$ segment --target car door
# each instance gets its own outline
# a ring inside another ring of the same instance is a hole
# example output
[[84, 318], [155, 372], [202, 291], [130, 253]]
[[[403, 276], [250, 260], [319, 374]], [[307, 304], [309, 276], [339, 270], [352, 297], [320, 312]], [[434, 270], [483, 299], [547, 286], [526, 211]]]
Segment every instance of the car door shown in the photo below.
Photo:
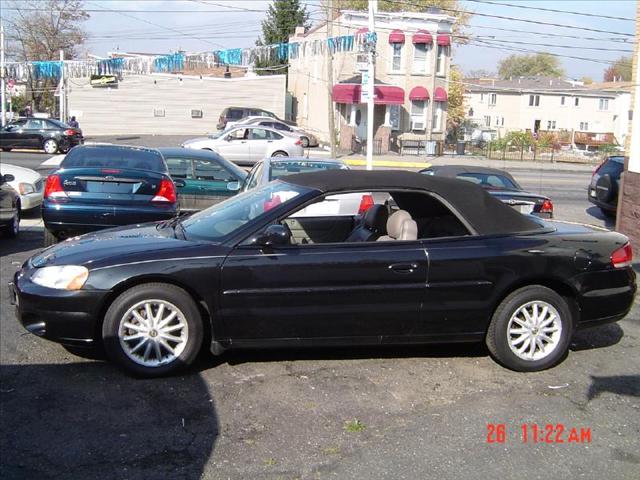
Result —
[[2, 141], [2, 147], [9, 148], [13, 148], [17, 147], [24, 146], [21, 142], [22, 137], [27, 120], [23, 119], [12, 123], [6, 126], [2, 129], [2, 133], [0, 137]]
[[309, 343], [378, 343], [386, 341], [411, 341], [411, 335], [419, 326], [421, 305], [426, 287], [428, 260], [424, 248], [419, 241], [396, 241], [392, 242], [351, 242], [264, 247], [242, 244], [236, 247], [226, 259], [222, 268], [222, 283], [220, 303], [220, 312], [226, 328], [234, 344], [258, 344], [266, 339], [284, 344], [300, 340]]
[[257, 128], [253, 127], [248, 129], [249, 130], [250, 158], [254, 161], [258, 161], [264, 158], [270, 146], [273, 141], [270, 135], [270, 131], [263, 128]]
[[196, 209], [196, 188], [195, 181], [193, 177], [193, 167], [191, 159], [178, 157], [165, 157], [166, 162], [171, 176], [174, 180], [181, 179], [185, 182], [183, 186], [180, 182], [176, 183], [180, 208], [184, 210], [192, 210]]
[[23, 130], [21, 141], [24, 147], [35, 148], [42, 148], [42, 139], [45, 134], [45, 123], [42, 119], [30, 118], [27, 121]]
[[193, 177], [195, 207], [199, 210], [203, 209], [224, 200], [237, 193], [240, 179], [235, 176], [214, 159], [193, 159], [194, 171], [194, 179]]
[[236, 162], [250, 158], [251, 154], [251, 150], [249, 138], [249, 129], [245, 128], [237, 128], [232, 130], [218, 141], [216, 145], [216, 151], [223, 157], [228, 160]]

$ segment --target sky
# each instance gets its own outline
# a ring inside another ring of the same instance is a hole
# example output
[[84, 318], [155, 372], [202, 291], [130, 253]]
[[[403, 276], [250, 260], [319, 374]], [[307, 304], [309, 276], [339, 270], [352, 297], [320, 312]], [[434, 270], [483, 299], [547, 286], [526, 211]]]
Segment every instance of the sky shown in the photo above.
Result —
[[[467, 45], [455, 47], [453, 61], [465, 72], [481, 69], [495, 72], [500, 59], [514, 53], [526, 53], [518, 50], [547, 51], [558, 55], [568, 77], [578, 79], [586, 75], [599, 82], [607, 64], [602, 62], [612, 61], [623, 55], [630, 55], [636, 38], [621, 33], [634, 34], [636, 0], [459, 0], [465, 9], [475, 13], [466, 32], [474, 39]], [[84, 25], [90, 36], [86, 48], [87, 52], [102, 56], [113, 50], [159, 53], [181, 50], [196, 52], [226, 48], [249, 47], [254, 45], [261, 32], [261, 24], [270, 0], [84, 0], [86, 9], [103, 11], [90, 11], [91, 18]], [[320, 21], [323, 17], [320, 7], [321, 0], [302, 0], [307, 6], [312, 21]], [[593, 15], [589, 16], [542, 11], [541, 8], [564, 10]], [[569, 25], [575, 28], [537, 24], [532, 21]], [[524, 21], [494, 18], [490, 15], [523, 19]], [[603, 16], [625, 17], [631, 21], [603, 18]], [[607, 33], [589, 31], [584, 28], [613, 32]], [[534, 8], [514, 8], [503, 4]]]

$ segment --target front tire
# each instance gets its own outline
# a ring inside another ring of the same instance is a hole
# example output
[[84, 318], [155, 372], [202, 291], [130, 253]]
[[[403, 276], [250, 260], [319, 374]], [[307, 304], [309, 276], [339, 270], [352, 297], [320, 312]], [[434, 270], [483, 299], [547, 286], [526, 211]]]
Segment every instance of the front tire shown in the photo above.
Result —
[[277, 151], [272, 154], [272, 157], [286, 157], [289, 155], [286, 152], [282, 151]]
[[191, 297], [182, 289], [173, 285], [158, 283], [150, 283], [134, 287], [126, 291], [116, 298], [107, 311], [102, 328], [103, 343], [108, 358], [116, 363], [127, 372], [136, 376], [149, 378], [170, 375], [190, 365], [198, 354], [203, 340], [203, 328], [201, 316], [197, 306]]
[[11, 150], [11, 148], [6, 147], [2, 147], [2, 151], [5, 152], [10, 152]]
[[16, 213], [10, 223], [3, 228], [4, 233], [6, 237], [11, 238], [16, 238], [19, 234], [20, 226], [19, 228], [20, 218], [20, 207], [18, 203]]
[[573, 329], [573, 319], [567, 302], [553, 290], [538, 284], [518, 289], [506, 297], [495, 311], [486, 335], [486, 344], [492, 356], [503, 366], [516, 371], [540, 371], [554, 366], [562, 360], [567, 354]]
[[43, 150], [48, 154], [54, 154], [58, 152], [59, 146], [56, 140], [51, 138], [46, 140], [45, 140], [43, 144]]

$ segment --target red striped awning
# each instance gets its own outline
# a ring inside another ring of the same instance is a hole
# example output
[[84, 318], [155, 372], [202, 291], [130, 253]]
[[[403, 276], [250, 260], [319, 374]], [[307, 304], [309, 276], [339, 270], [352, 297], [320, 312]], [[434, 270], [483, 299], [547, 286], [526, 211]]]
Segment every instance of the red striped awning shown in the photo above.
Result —
[[451, 44], [451, 38], [449, 34], [438, 34], [437, 37], [437, 44], [443, 46], [447, 46]]
[[427, 89], [421, 86], [416, 86], [410, 91], [409, 95], [409, 99], [412, 100], [427, 100], [431, 97], [429, 97], [429, 93]]
[[432, 34], [425, 30], [419, 30], [413, 34], [412, 39], [413, 44], [429, 44], [429, 45], [433, 43], [433, 39]]
[[392, 44], [399, 44], [397, 43], [403, 44], [405, 41], [405, 37], [404, 33], [400, 30], [395, 29], [391, 32], [389, 36], [389, 43]]
[[[357, 104], [361, 103], [361, 84], [341, 83], [333, 86], [332, 93], [332, 98], [334, 102], [348, 104]], [[374, 103], [387, 105], [400, 104], [404, 104], [404, 90], [399, 87], [387, 85], [374, 85], [374, 92], [375, 98]]]
[[448, 101], [448, 95], [445, 89], [441, 87], [437, 87], [435, 90], [434, 95], [434, 101], [439, 102], [444, 102]]

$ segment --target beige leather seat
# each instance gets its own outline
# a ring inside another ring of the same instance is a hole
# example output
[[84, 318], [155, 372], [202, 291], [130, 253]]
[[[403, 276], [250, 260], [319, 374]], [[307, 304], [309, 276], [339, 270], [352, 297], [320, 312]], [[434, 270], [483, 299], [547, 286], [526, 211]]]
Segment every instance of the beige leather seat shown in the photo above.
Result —
[[377, 241], [408, 240], [417, 240], [418, 230], [416, 222], [413, 220], [408, 212], [403, 210], [399, 210], [391, 215], [388, 220], [386, 225], [387, 235], [379, 237]]

